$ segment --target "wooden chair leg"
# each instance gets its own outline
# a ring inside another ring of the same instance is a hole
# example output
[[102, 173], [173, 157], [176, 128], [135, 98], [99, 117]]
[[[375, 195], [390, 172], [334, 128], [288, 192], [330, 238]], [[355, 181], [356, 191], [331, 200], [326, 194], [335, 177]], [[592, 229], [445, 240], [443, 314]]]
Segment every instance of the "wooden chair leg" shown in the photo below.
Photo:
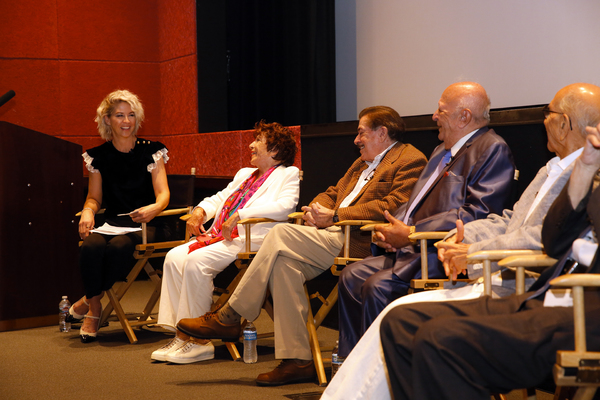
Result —
[[154, 308], [160, 297], [162, 280], [158, 275], [156, 270], [147, 262], [144, 267], [145, 271], [151, 279], [154, 284], [154, 290], [145, 307], [139, 320], [144, 321], [149, 320]]
[[229, 342], [225, 342], [226, 346], [234, 362], [242, 359], [241, 355], [239, 353], [235, 344], [236, 343]]
[[305, 291], [307, 299], [308, 305], [308, 310], [307, 327], [309, 335], [309, 340], [314, 363], [317, 374], [319, 381], [319, 386], [323, 387], [327, 385], [327, 379], [325, 374], [322, 356], [314, 322], [314, 318], [310, 304], [310, 298], [307, 290], [305, 285]]
[[111, 288], [106, 292], [110, 302], [120, 322], [122, 327], [126, 334], [131, 344], [139, 342], [130, 324], [129, 323], [121, 306], [118, 298], [113, 289]]
[[338, 299], [338, 284], [336, 284], [323, 304], [319, 309], [318, 313], [314, 317], [314, 324], [316, 329], [318, 329], [325, 318], [329, 313], [336, 303]]
[[[103, 311], [99, 327], [105, 324], [108, 320], [114, 308], [114, 303], [118, 303], [128, 290], [139, 274], [140, 270], [146, 265], [148, 258], [144, 258], [139, 260], [138, 260], [133, 268], [127, 276], [126, 281], [117, 283], [118, 285], [116, 292], [111, 288], [114, 300], [110, 300]], [[126, 314], [122, 313], [123, 317]], [[106, 292], [109, 294], [109, 291]]]

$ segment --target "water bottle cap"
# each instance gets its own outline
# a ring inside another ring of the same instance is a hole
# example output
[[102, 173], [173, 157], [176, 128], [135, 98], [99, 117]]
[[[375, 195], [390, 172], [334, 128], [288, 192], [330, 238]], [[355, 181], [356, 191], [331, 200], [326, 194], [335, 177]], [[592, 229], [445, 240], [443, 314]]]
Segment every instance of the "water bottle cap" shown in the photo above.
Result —
[[62, 299], [66, 299], [69, 297], [67, 296], [62, 296]]

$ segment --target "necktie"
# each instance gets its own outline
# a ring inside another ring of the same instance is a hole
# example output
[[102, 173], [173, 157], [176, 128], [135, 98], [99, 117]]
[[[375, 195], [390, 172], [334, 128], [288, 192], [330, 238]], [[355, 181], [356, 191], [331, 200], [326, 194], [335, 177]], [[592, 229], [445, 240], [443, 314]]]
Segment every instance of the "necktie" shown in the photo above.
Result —
[[405, 214], [403, 221], [406, 224], [408, 224], [409, 219], [413, 212], [416, 207], [440, 174], [443, 169], [447, 164], [450, 160], [451, 156], [451, 151], [446, 149], [446, 152], [440, 161], [434, 172], [433, 172], [428, 180], [419, 192]]

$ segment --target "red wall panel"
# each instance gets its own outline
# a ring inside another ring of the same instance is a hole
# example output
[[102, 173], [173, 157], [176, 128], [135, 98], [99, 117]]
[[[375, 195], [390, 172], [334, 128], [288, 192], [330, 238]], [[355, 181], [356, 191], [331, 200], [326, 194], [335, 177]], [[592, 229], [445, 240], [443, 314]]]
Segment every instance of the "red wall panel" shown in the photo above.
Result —
[[159, 26], [160, 60], [163, 61], [193, 54], [196, 54], [196, 2], [188, 0], [159, 0], [158, 4]]
[[59, 91], [57, 83], [59, 79], [59, 63], [55, 60], [2, 59], [0, 59], [0, 96], [10, 90], [15, 90], [16, 96], [0, 108], [0, 120], [5, 121], [37, 131], [55, 136], [59, 134], [61, 125]]
[[58, 0], [58, 13], [59, 55], [61, 59], [80, 60], [131, 61], [159, 61], [158, 15], [156, 1], [138, 0], [121, 1], [117, 0], [105, 0], [101, 2], [90, 0]]
[[98, 136], [97, 127], [94, 121], [96, 109], [104, 97], [109, 93], [117, 89], [127, 89], [137, 94], [143, 104], [146, 118], [139, 135], [144, 136], [152, 135], [159, 136], [161, 131], [160, 104], [161, 93], [160, 88], [160, 77], [158, 65], [153, 63], [134, 63], [65, 61], [61, 63], [60, 77], [61, 99], [60, 121], [62, 122], [62, 136]]
[[0, 4], [0, 58], [50, 58], [54, 59], [58, 57], [57, 34], [57, 19], [56, 0], [21, 0], [17, 1], [3, 0]]
[[[204, 133], [189, 135], [182, 135], [158, 138], [168, 147], [170, 159], [168, 165], [168, 174], [189, 174], [191, 168], [196, 168], [196, 175], [222, 176], [233, 177], [238, 170], [243, 167], [251, 167], [249, 146], [253, 139], [253, 130], [240, 131]], [[289, 127], [294, 135], [300, 150], [300, 126]], [[301, 168], [301, 155], [299, 150], [295, 159], [294, 165]]]
[[173, 135], [193, 133], [198, 131], [197, 63], [196, 55], [192, 55], [177, 59], [163, 62], [160, 67], [161, 85], [160, 107], [161, 111], [162, 131], [163, 135]]

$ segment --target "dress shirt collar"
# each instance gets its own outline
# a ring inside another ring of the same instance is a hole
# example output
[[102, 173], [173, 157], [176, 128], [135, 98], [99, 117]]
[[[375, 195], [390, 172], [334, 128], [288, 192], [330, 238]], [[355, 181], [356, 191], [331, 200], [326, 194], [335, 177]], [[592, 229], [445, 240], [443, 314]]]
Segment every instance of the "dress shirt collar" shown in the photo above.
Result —
[[562, 159], [560, 160], [558, 156], [551, 159], [547, 164], [547, 168], [548, 172], [556, 168], [560, 168], [560, 172], [564, 171], [576, 158], [580, 156], [583, 151], [583, 147], [578, 149]]
[[454, 157], [466, 142], [481, 128], [477, 128], [479, 129], [476, 129], [464, 136], [460, 139], [452, 146], [450, 150], [451, 152], [451, 156]]
[[376, 168], [382, 159], [385, 155], [397, 142], [398, 141], [395, 141], [387, 148], [382, 152], [375, 157], [373, 161], [365, 161], [365, 162], [368, 166], [369, 167], [373, 166], [372, 170], [373, 169]]

